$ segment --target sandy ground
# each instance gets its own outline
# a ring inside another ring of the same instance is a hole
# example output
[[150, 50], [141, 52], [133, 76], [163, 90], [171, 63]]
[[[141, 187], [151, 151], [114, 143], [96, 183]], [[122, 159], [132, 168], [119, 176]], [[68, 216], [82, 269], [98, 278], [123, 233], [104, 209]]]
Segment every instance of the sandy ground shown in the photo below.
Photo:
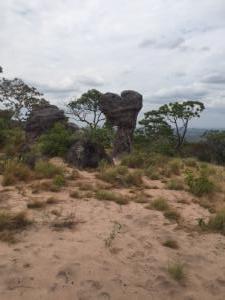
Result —
[[[36, 220], [33, 225], [18, 235], [19, 242], [15, 244], [0, 243], [0, 300], [34, 300], [38, 299], [49, 300], [108, 300], [112, 299], [119, 300], [195, 300], [225, 299], [225, 237], [218, 234], [203, 234], [194, 229], [197, 224], [199, 218], [209, 216], [208, 211], [198, 205], [193, 203], [191, 195], [183, 191], [167, 191], [158, 181], [159, 189], [145, 189], [146, 194], [150, 194], [149, 203], [157, 196], [163, 196], [167, 198], [171, 206], [175, 207], [181, 214], [183, 219], [183, 227], [166, 219], [161, 212], [146, 209], [146, 204], [131, 202], [127, 205], [121, 206], [113, 202], [99, 201], [90, 197], [76, 199], [69, 196], [70, 192], [77, 189], [77, 183], [75, 179], [58, 193], [48, 192], [42, 192], [34, 195], [28, 187], [12, 188], [6, 189], [0, 186], [0, 208], [15, 211], [28, 210], [28, 216]], [[168, 273], [168, 263], [178, 261], [184, 263], [186, 276], [182, 282], [175, 281]], [[32, 197], [44, 200], [51, 196], [57, 198], [59, 202], [40, 209], [27, 209], [27, 204]], [[76, 224], [73, 229], [65, 228], [56, 231], [51, 225], [54, 220], [74, 214]], [[171, 249], [162, 245], [167, 238], [176, 240], [180, 249]], [[96, 180], [93, 173], [82, 172], [83, 182], [88, 182], [93, 184]], [[155, 181], [148, 184], [157, 185]], [[127, 190], [119, 190], [125, 194]]]

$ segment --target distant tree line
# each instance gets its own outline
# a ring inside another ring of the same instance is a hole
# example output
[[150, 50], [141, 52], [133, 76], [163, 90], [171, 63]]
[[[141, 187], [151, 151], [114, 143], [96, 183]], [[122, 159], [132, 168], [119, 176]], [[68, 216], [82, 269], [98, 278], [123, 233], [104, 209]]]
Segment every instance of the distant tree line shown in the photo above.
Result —
[[[197, 156], [201, 159], [221, 163], [225, 163], [225, 131], [210, 131], [205, 133], [202, 142], [192, 144], [186, 142], [186, 137], [190, 124], [192, 120], [200, 117], [205, 108], [204, 104], [199, 101], [186, 101], [184, 100], [162, 105], [159, 109], [145, 112], [143, 119], [139, 121], [139, 125], [135, 133], [135, 147], [155, 151], [163, 152], [167, 154], [172, 154], [177, 152], [186, 155]], [[105, 147], [110, 147], [114, 133], [114, 129], [108, 124], [99, 108], [99, 101], [102, 93], [94, 88], [84, 93], [78, 98], [71, 99], [67, 104], [66, 113], [76, 121], [83, 124], [87, 135], [96, 141], [102, 143]], [[9, 111], [13, 119], [21, 122], [25, 121], [29, 114], [35, 106], [48, 103], [40, 92], [35, 88], [26, 83], [21, 79], [17, 78], [9, 79], [2, 77], [0, 79], [0, 103], [5, 109]], [[3, 69], [0, 65], [0, 73], [3, 73]]]

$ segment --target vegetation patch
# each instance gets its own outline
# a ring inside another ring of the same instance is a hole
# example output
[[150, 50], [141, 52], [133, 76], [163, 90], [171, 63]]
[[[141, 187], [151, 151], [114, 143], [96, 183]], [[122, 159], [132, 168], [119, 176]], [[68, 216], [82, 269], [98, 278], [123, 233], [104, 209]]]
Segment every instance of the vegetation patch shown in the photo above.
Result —
[[184, 184], [182, 180], [180, 179], [172, 179], [168, 181], [166, 185], [167, 188], [171, 190], [183, 190], [184, 188]]
[[225, 235], [225, 209], [221, 209], [223, 210], [218, 211], [215, 215], [210, 217], [209, 221], [207, 223], [202, 219], [199, 220], [199, 226], [204, 230], [212, 231], [214, 232], [218, 232], [224, 235]]
[[181, 217], [181, 215], [174, 209], [169, 208], [169, 209], [164, 212], [164, 215], [167, 219], [177, 221], [175, 222], [179, 222], [179, 221]]
[[27, 208], [32, 209], [38, 209], [42, 208], [46, 206], [46, 202], [38, 200], [39, 199], [35, 199], [31, 201], [27, 204]]
[[204, 195], [213, 193], [215, 190], [215, 185], [207, 176], [203, 175], [198, 176], [194, 176], [192, 172], [189, 172], [186, 177], [186, 181], [189, 187], [190, 192], [195, 195], [200, 197]]
[[140, 170], [136, 170], [132, 172], [128, 170], [128, 168], [124, 166], [115, 166], [113, 167], [103, 168], [98, 175], [99, 179], [101, 179], [112, 184], [126, 187], [134, 185], [134, 186], [138, 186], [142, 185], [142, 173]]

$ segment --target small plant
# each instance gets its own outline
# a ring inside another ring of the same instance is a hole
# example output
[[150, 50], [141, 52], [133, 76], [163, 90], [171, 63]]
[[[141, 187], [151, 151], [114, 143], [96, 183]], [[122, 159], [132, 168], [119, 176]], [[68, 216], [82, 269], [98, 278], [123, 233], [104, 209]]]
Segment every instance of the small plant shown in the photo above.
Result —
[[178, 244], [175, 240], [169, 239], [167, 239], [163, 244], [163, 246], [173, 249], [178, 249], [179, 248]]
[[61, 175], [63, 174], [63, 170], [62, 168], [51, 163], [47, 161], [46, 161], [41, 160], [37, 162], [35, 166], [35, 171], [37, 178], [52, 178], [57, 175]]
[[161, 211], [167, 211], [169, 208], [168, 202], [163, 198], [160, 198], [162, 197], [156, 199], [152, 202], [151, 207], [154, 209]]
[[100, 190], [96, 192], [96, 198], [99, 200], [103, 200], [116, 202], [117, 204], [124, 205], [129, 203], [128, 199], [123, 197], [123, 196], [113, 192], [105, 190]]
[[198, 168], [198, 161], [197, 163], [196, 159], [192, 158], [187, 158], [184, 162], [187, 167]]
[[179, 213], [180, 212], [178, 212], [175, 210], [170, 208], [164, 212], [164, 215], [167, 219], [176, 221], [177, 222], [179, 221], [181, 217]]
[[122, 227], [123, 226], [119, 223], [117, 222], [114, 222], [114, 225], [112, 230], [108, 238], [105, 239], [105, 246], [108, 248], [110, 248], [112, 245], [113, 240], [117, 237], [116, 236], [120, 231]]
[[173, 190], [182, 190], [184, 189], [184, 185], [182, 180], [178, 179], [172, 179], [168, 181], [166, 186], [167, 186], [168, 189]]
[[184, 264], [183, 264], [180, 262], [173, 262], [168, 265], [168, 272], [173, 279], [177, 281], [179, 281], [184, 280], [185, 276], [184, 268]]
[[192, 193], [195, 195], [200, 197], [206, 194], [208, 194], [212, 193], [215, 189], [215, 184], [211, 181], [206, 176], [202, 175], [195, 177], [192, 172], [188, 172], [187, 176], [186, 177], [186, 181], [189, 187], [191, 193]]

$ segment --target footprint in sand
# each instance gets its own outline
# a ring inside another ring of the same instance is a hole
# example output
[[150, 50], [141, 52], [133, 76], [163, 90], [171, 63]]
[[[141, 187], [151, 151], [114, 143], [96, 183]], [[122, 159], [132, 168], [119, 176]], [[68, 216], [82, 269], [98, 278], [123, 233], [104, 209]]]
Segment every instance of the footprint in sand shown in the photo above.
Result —
[[[102, 290], [102, 285], [99, 281], [93, 280], [84, 280], [86, 281], [82, 281], [80, 285], [81, 287], [81, 288], [77, 293], [78, 299], [81, 300], [95, 300], [97, 295], [94, 293], [98, 293], [101, 288]], [[99, 294], [99, 297], [101, 296], [104, 298], [97, 298], [98, 299], [104, 299], [106, 300], [111, 298], [106, 298], [106, 296], [105, 295], [105, 299], [103, 294], [107, 294], [106, 293], [103, 293]]]

